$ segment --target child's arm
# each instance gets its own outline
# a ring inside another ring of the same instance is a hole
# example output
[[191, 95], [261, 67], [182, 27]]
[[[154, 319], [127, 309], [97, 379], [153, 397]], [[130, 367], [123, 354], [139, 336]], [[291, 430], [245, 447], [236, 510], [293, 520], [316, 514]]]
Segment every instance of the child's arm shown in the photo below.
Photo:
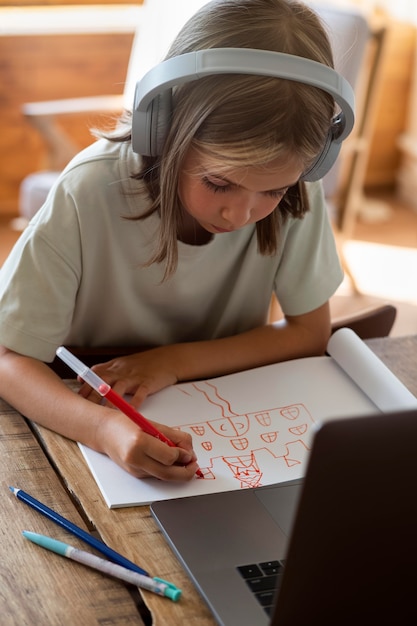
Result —
[[140, 477], [150, 475], [167, 480], [190, 480], [198, 469], [189, 434], [158, 424], [158, 428], [180, 447], [174, 448], [141, 431], [135, 424], [119, 411], [108, 407], [86, 401], [86, 399], [70, 390], [46, 364], [0, 347], [0, 396], [28, 418], [71, 439], [81, 442], [92, 448], [109, 456], [122, 467], [134, 475]]
[[[92, 368], [120, 394], [128, 393], [133, 394], [132, 403], [138, 408], [146, 396], [159, 390], [168, 385], [181, 381], [215, 377], [276, 362], [307, 356], [320, 355], [325, 352], [331, 329], [329, 305], [326, 303], [317, 309], [304, 315], [287, 317], [273, 324], [269, 324], [235, 336], [207, 341], [200, 341], [161, 347], [125, 357], [121, 357]], [[88, 386], [84, 385], [80, 393], [94, 401], [98, 400]]]

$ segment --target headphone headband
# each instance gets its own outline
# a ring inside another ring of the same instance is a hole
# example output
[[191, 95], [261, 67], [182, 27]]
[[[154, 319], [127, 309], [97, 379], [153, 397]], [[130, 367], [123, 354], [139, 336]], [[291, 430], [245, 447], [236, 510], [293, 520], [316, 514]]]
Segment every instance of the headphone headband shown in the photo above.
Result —
[[[210, 75], [221, 74], [242, 74], [274, 77], [299, 82], [322, 89], [331, 95], [342, 111], [336, 118], [332, 135], [327, 143], [326, 152], [336, 153], [330, 165], [332, 165], [340, 149], [341, 142], [351, 133], [354, 122], [354, 94], [351, 86], [346, 79], [333, 69], [325, 65], [309, 59], [288, 54], [264, 50], [241, 48], [214, 48], [187, 53], [167, 59], [149, 71], [136, 85], [133, 114], [132, 133], [132, 146], [134, 151], [142, 155], [156, 156], [161, 152], [171, 113], [170, 96], [172, 87]], [[320, 155], [320, 171], [314, 171], [315, 179], [322, 176], [323, 155]], [[163, 107], [162, 111], [158, 110], [160, 98]], [[312, 170], [308, 174], [311, 181]]]

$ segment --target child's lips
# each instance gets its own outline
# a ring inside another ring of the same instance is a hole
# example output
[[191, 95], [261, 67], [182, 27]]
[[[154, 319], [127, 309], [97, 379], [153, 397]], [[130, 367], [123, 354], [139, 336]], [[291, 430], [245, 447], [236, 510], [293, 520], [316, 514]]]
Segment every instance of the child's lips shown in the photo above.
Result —
[[227, 229], [218, 227], [213, 225], [213, 230], [214, 230], [218, 233], [228, 233], [233, 232], [233, 229]]

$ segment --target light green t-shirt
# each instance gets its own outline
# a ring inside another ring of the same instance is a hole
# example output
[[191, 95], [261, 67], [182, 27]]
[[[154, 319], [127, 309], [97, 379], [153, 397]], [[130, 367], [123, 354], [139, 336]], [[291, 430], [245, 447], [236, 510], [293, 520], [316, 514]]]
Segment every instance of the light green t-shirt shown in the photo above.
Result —
[[161, 282], [165, 268], [159, 264], [143, 267], [153, 251], [159, 226], [159, 216], [155, 214], [143, 220], [126, 219], [141, 214], [146, 205], [144, 196], [136, 193], [139, 183], [131, 179], [131, 174], [139, 169], [139, 157], [132, 152], [129, 144], [100, 140], [78, 155], [66, 168], [42, 208], [23, 233], [0, 272], [0, 343], [13, 350], [45, 361], [51, 361], [60, 344], [84, 346], [156, 345], [224, 337], [248, 330], [266, 323], [272, 292], [276, 294], [284, 314], [297, 315], [314, 310], [328, 300], [343, 279], [320, 183], [307, 184], [312, 210], [301, 220], [289, 219], [283, 227], [279, 253], [275, 257], [261, 256], [257, 251], [256, 227], [251, 225], [234, 232], [215, 235], [207, 245], [193, 246], [179, 242], [179, 259], [177, 271], [168, 281]]

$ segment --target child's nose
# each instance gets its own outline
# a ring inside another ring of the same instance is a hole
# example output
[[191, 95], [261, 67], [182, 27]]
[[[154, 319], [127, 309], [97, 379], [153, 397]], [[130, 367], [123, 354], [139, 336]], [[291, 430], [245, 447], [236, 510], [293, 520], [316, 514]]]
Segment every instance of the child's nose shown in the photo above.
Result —
[[221, 213], [223, 219], [233, 228], [239, 228], [249, 223], [251, 218], [253, 207], [253, 202], [251, 198], [246, 200], [232, 202], [228, 202], [227, 205], [222, 208]]

